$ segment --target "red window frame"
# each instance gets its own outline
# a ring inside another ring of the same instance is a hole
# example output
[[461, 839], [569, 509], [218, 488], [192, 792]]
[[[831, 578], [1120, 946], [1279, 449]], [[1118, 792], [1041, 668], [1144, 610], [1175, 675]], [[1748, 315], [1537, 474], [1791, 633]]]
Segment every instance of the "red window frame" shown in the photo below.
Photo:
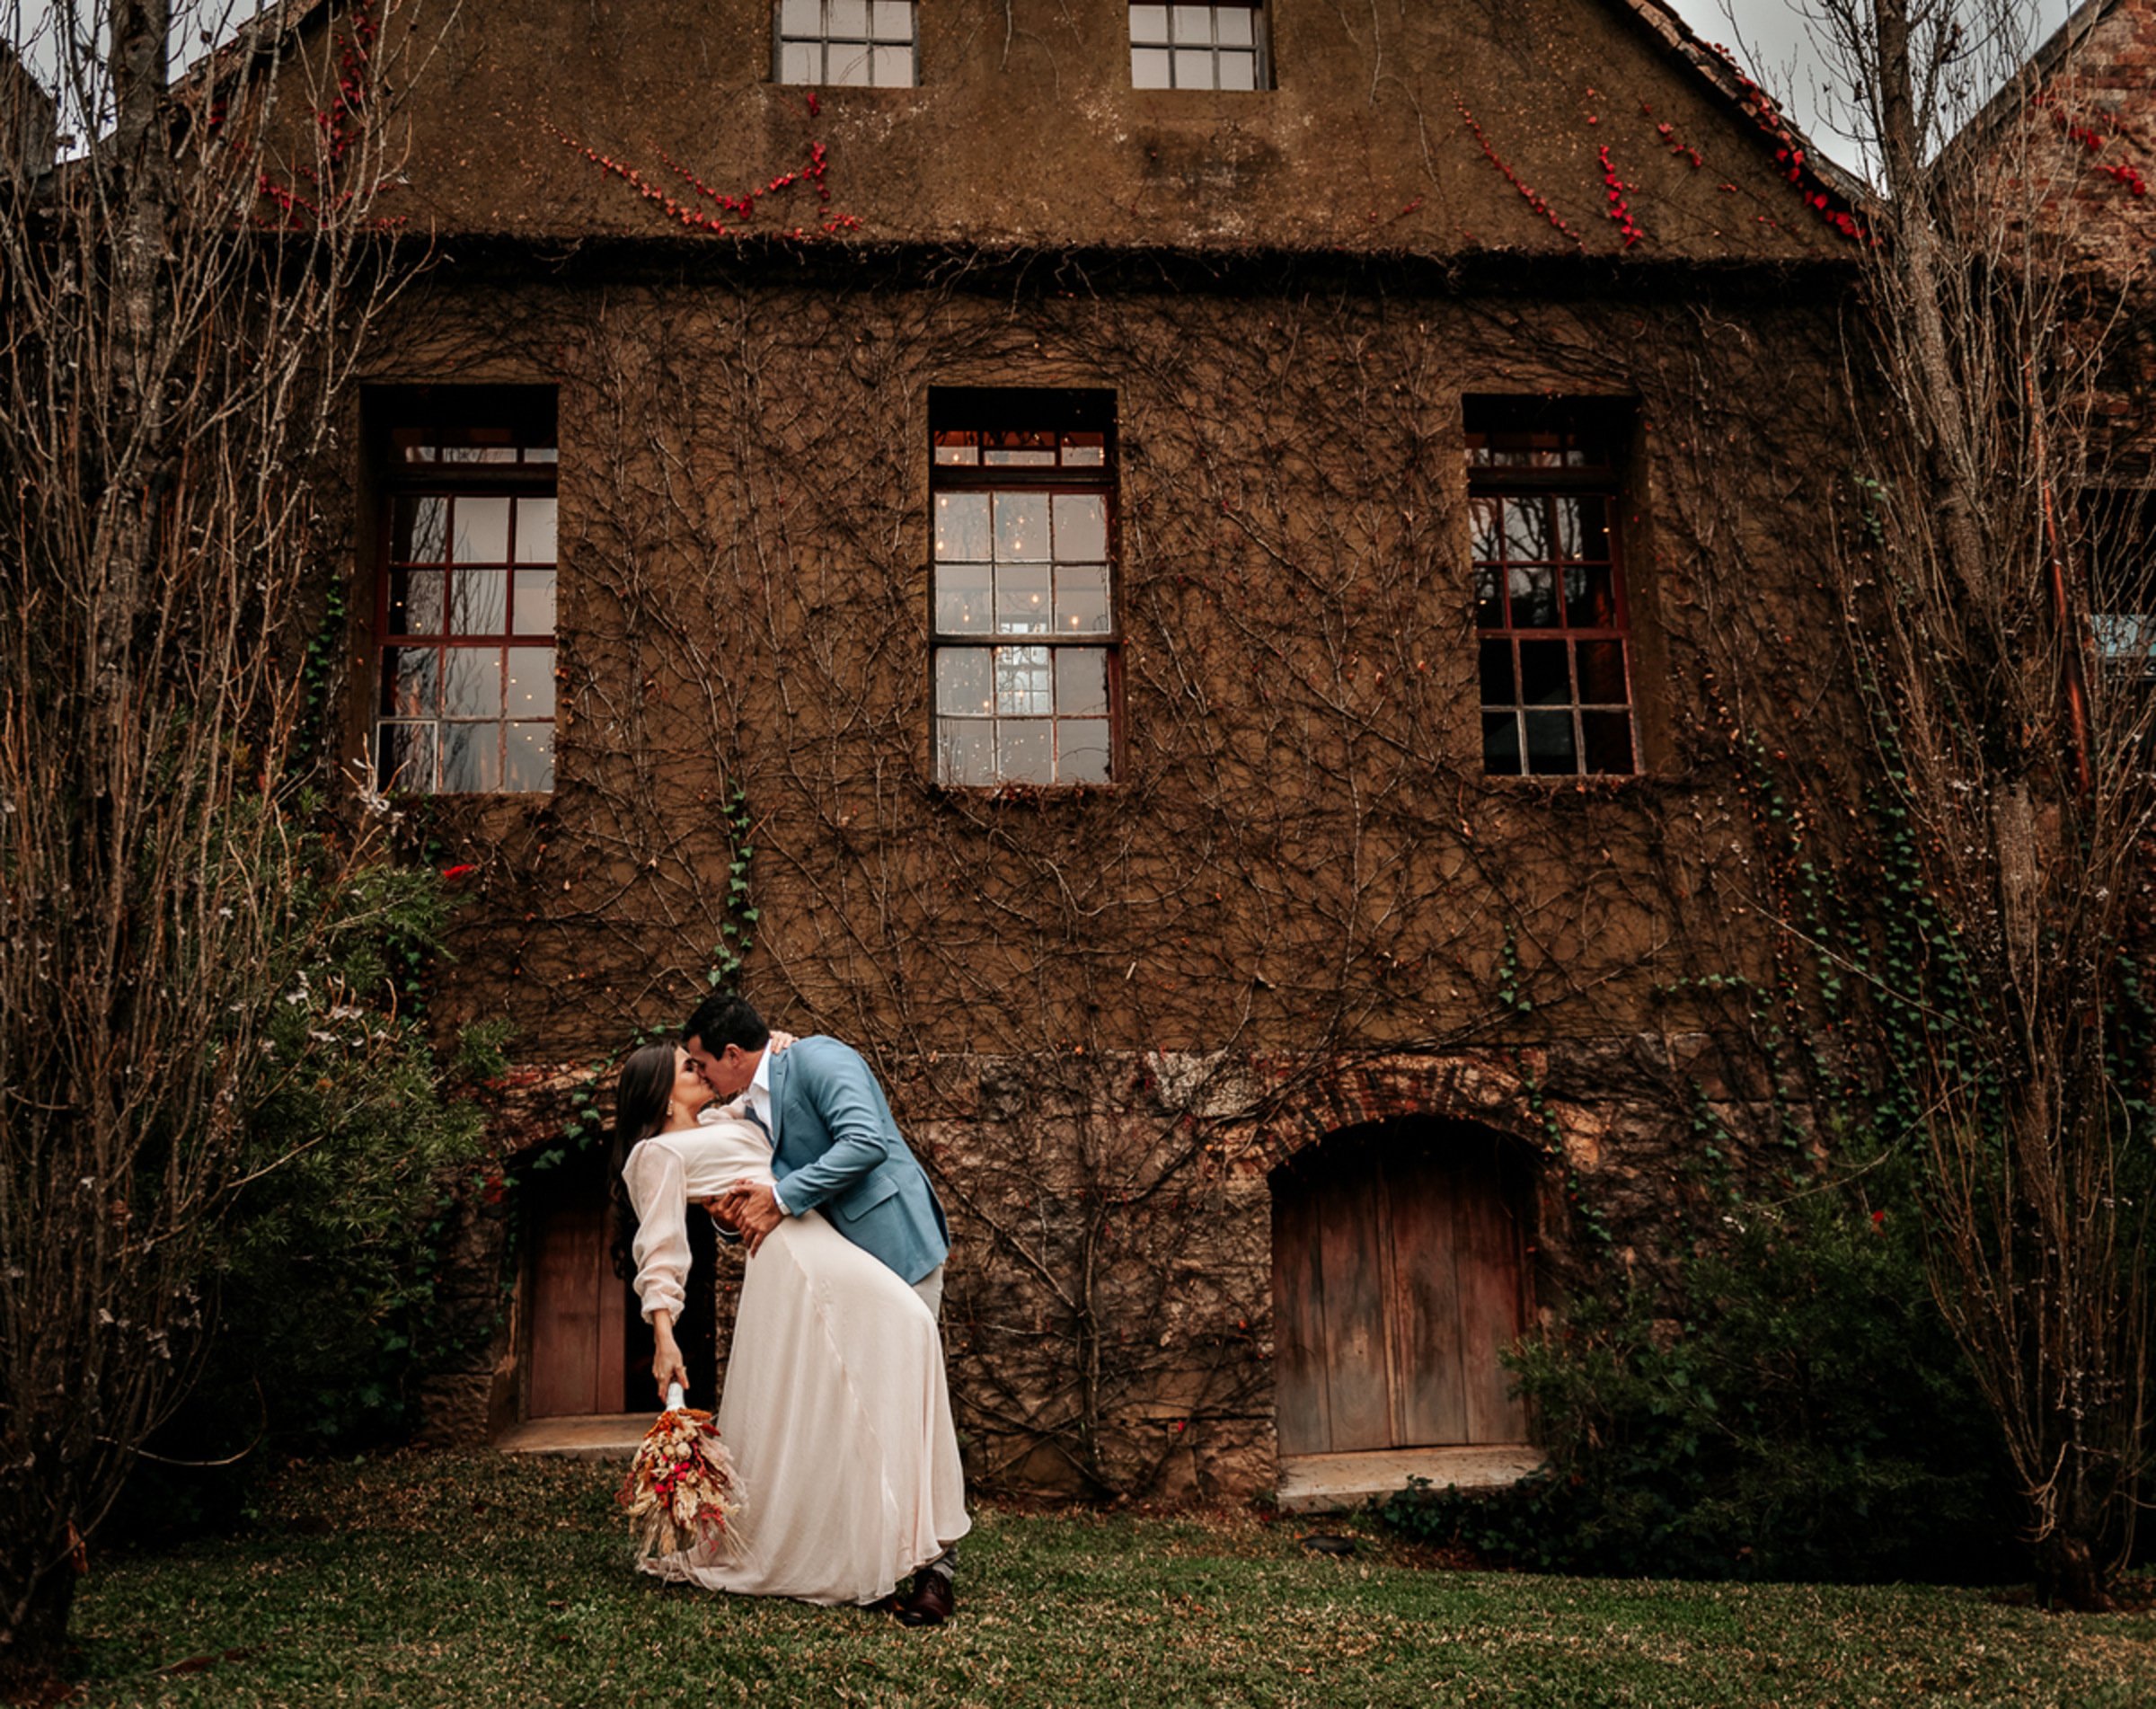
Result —
[[[1113, 398], [1106, 393], [1053, 390], [941, 388], [931, 398], [930, 686], [932, 771], [937, 784], [950, 788], [1073, 790], [1112, 784], [1120, 772], [1120, 630], [1118, 597]], [[1028, 526], [1040, 530], [1030, 545], [1022, 537]]]
[[1484, 770], [1491, 775], [1562, 776], [1634, 775], [1639, 770], [1633, 642], [1621, 546], [1621, 415], [1605, 405], [1538, 400], [1469, 399], [1466, 417], [1471, 571], [1476, 608]]
[[388, 408], [376, 441], [380, 552], [376, 592], [369, 743], [377, 786], [441, 794], [540, 793], [552, 789], [559, 563], [555, 431], [552, 393], [532, 397], [533, 388], [474, 388], [472, 395], [429, 388], [424, 404]]

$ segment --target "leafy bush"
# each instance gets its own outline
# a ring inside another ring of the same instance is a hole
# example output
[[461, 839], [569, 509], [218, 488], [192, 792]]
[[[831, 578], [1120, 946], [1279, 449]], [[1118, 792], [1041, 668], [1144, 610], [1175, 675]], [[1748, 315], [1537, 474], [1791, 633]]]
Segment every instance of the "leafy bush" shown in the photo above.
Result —
[[1853, 1187], [1813, 1184], [1775, 1205], [1730, 1209], [1717, 1243], [1689, 1261], [1661, 1315], [1642, 1287], [1573, 1299], [1548, 1334], [1524, 1342], [1507, 1360], [1539, 1418], [1551, 1466], [1514, 1489], [1485, 1495], [1415, 1487], [1383, 1504], [1383, 1519], [1400, 1532], [1527, 1568], [1634, 1575], [1854, 1581], [1992, 1579], [2015, 1571], [1998, 1537], [2011, 1493], [1995, 1430], [1927, 1290], [1913, 1216], [1875, 1208]]
[[477, 1028], [464, 1039], [456, 1062], [441, 1063], [420, 1021], [399, 997], [414, 959], [432, 943], [446, 909], [439, 881], [431, 871], [377, 866], [317, 899], [344, 913], [331, 960], [300, 970], [278, 1000], [270, 1048], [285, 1069], [248, 1121], [252, 1176], [225, 1218], [219, 1271], [212, 1280], [196, 1379], [128, 1490], [135, 1512], [154, 1514], [167, 1532], [217, 1523], [245, 1508], [259, 1474], [293, 1457], [348, 1453], [403, 1436], [414, 1421], [419, 1380], [446, 1356], [436, 1296], [456, 1172], [479, 1152], [481, 1115], [446, 1088], [499, 1067], [499, 1034]]

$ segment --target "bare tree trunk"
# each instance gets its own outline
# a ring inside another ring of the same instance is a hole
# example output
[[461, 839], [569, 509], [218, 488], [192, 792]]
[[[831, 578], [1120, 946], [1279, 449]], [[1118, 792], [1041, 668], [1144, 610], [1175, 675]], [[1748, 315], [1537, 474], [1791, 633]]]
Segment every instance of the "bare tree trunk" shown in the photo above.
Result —
[[222, 1216], [246, 1178], [281, 1161], [250, 1148], [249, 1115], [287, 1070], [269, 1038], [271, 1008], [323, 1002], [300, 978], [343, 917], [310, 890], [367, 854], [366, 837], [324, 830], [303, 767], [300, 662], [314, 615], [306, 590], [343, 568], [320, 556], [306, 471], [322, 466], [356, 355], [398, 277], [375, 206], [395, 146], [382, 99], [390, 64], [412, 43], [404, 7], [354, 4], [286, 35], [287, 8], [270, 8], [229, 48], [173, 82], [171, 0], [111, 0], [99, 9], [9, 13], [13, 47], [47, 27], [64, 97], [91, 135], [86, 149], [0, 213], [0, 1680], [39, 1678], [57, 1666], [77, 1572], [144, 1439], [183, 1393]]
[[[1974, 126], [1974, 97], [2021, 75], [2032, 45], [2004, 0], [1912, 10], [1905, 0], [1825, 0], [1822, 12], [1842, 82], [1864, 93], [1869, 146], [1886, 193], [1870, 212], [1869, 318], [1855, 364], [1876, 392], [1858, 408], [1857, 476], [1878, 503], [1870, 529], [1845, 541], [1833, 567], [1860, 681], [1869, 692], [1880, 766], [1879, 837], [1920, 881], [1886, 925], [1897, 944], [1874, 988], [1891, 1106], [1912, 1112], [1904, 1136], [1930, 1163], [1929, 1255], [1934, 1293], [1997, 1417], [2027, 1500], [2026, 1528], [2046, 1600], [2096, 1608], [2127, 1557], [2147, 1459], [2149, 1146], [2131, 1124], [2149, 1082], [2152, 1024], [2134, 959], [2147, 950], [2148, 850], [2156, 811], [2146, 759], [2152, 702], [2130, 687], [2141, 671], [2084, 672], [2099, 605], [2091, 588], [2091, 503], [2111, 478], [2150, 479], [2151, 470], [2107, 470], [2100, 403], [2116, 328], [2132, 307], [2122, 285], [2086, 264], [2074, 222], [2122, 216], [2077, 181], [2087, 171], [2024, 82], [2019, 110]], [[2071, 59], [2048, 75], [2070, 84]]]

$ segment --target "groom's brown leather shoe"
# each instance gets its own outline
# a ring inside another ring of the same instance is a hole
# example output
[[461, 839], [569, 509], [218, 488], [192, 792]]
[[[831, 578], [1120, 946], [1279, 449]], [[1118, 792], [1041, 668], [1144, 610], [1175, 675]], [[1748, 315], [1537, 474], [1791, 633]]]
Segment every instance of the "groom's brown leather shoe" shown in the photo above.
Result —
[[915, 1574], [912, 1588], [897, 1611], [897, 1619], [910, 1626], [937, 1625], [944, 1623], [954, 1612], [955, 1603], [950, 1580], [943, 1574], [923, 1569]]

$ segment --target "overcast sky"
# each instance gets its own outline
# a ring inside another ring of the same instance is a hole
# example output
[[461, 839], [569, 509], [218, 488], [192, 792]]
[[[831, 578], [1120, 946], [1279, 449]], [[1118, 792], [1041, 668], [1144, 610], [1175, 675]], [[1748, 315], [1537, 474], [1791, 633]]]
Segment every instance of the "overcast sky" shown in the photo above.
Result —
[[[1819, 31], [1793, 0], [1666, 0], [1698, 36], [1729, 49], [1754, 78], [1780, 100], [1787, 110], [1820, 146], [1844, 165], [1860, 168], [1857, 148], [1834, 123], [1835, 97], [1812, 45]], [[2042, 44], [2074, 10], [2075, 0], [2010, 0], [2021, 9], [2022, 58]]]
[[[1705, 40], [1727, 46], [1755, 79], [1775, 94], [1816, 142], [1847, 166], [1861, 166], [1854, 148], [1833, 123], [1833, 96], [1811, 43], [1817, 29], [1802, 15], [1802, 0], [1668, 0], [1694, 31]], [[199, 51], [206, 35], [225, 35], [256, 9], [255, 0], [175, 0], [176, 34], [186, 55]], [[1963, 5], [2004, 4], [2026, 7], [2026, 50], [2033, 50], [2072, 12], [2072, 0], [1959, 0]], [[0, 16], [17, 40], [31, 40], [33, 63], [46, 57], [35, 51], [52, 0], [0, 0]], [[92, 0], [82, 0], [84, 11], [92, 10]], [[514, 18], [517, 7], [505, 8]]]

